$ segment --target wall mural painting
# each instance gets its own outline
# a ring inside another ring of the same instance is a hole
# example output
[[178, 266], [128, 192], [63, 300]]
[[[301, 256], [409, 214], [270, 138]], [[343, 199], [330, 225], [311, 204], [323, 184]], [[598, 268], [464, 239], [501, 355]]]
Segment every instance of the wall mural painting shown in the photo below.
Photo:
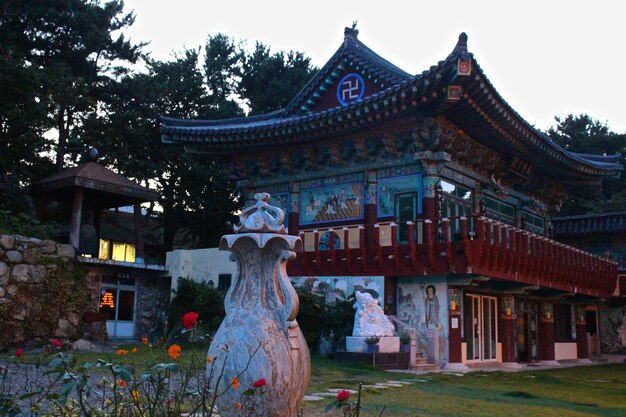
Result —
[[621, 306], [605, 307], [601, 307], [599, 315], [600, 327], [600, 338], [601, 352], [605, 354], [626, 354], [626, 304]]
[[384, 276], [368, 276], [364, 277], [352, 276], [348, 277], [344, 276], [334, 276], [332, 277], [290, 277], [294, 285], [310, 287], [313, 293], [320, 294], [326, 296], [327, 302], [332, 303], [336, 301], [346, 301], [357, 291], [369, 293], [373, 298], [378, 300], [381, 307], [384, 307], [383, 302]]
[[358, 219], [362, 218], [363, 214], [363, 202], [362, 197], [363, 187], [363, 183], [351, 183], [320, 188], [302, 190], [300, 196], [300, 225]]
[[436, 338], [438, 342], [439, 353], [438, 351], [439, 363], [444, 366], [447, 362], [448, 342], [448, 312], [449, 296], [446, 281], [433, 279], [417, 282], [414, 277], [398, 278], [397, 295], [398, 299], [397, 318], [407, 325], [414, 327], [417, 331], [418, 352], [424, 357], [434, 357], [433, 352], [429, 352], [433, 345], [432, 339]]
[[395, 195], [400, 193], [411, 192], [417, 192], [417, 199], [418, 203], [417, 212], [421, 213], [422, 209], [421, 206], [422, 196], [421, 187], [422, 181], [421, 174], [407, 176], [386, 178], [378, 179], [378, 196], [377, 213], [378, 217], [384, 217], [395, 216]]

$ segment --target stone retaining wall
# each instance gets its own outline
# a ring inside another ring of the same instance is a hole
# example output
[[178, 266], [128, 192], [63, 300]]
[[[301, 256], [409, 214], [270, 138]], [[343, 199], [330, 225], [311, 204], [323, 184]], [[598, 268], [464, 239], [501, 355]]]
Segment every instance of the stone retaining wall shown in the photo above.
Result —
[[0, 235], [0, 346], [18, 345], [28, 342], [37, 342], [51, 338], [68, 339], [75, 339], [82, 336], [82, 317], [85, 311], [93, 310], [93, 302], [88, 303], [87, 288], [98, 288], [88, 281], [84, 273], [75, 261], [75, 252], [71, 245], [56, 243], [52, 241], [11, 235]]

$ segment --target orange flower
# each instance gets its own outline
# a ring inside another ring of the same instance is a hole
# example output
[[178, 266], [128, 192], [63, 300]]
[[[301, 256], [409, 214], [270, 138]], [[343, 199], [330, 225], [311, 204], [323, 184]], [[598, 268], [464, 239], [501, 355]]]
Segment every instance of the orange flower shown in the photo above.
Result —
[[128, 350], [122, 349], [120, 349], [116, 351], [116, 354], [119, 355], [124, 355], [128, 354]]
[[118, 386], [123, 388], [124, 387], [127, 385], [125, 381], [121, 380], [118, 380], [117, 383]]
[[231, 381], [232, 387], [236, 390], [237, 390], [239, 386], [239, 382], [237, 377], [233, 377]]
[[148, 342], [148, 339], [145, 337], [142, 338], [142, 343], [145, 344], [149, 343]]
[[131, 350], [131, 354], [132, 352], [133, 354], [137, 352], [138, 348], [137, 350], [137, 347], [135, 347]]
[[242, 407], [241, 403], [238, 402], [234, 404], [234, 408], [236, 409], [240, 409]]
[[138, 400], [140, 396], [140, 392], [137, 390], [132, 390], [130, 394], [132, 399], [135, 401], [137, 401]]
[[182, 351], [181, 347], [179, 345], [175, 344], [174, 344], [169, 347], [168, 352], [169, 356], [174, 360], [177, 360], [179, 357]]

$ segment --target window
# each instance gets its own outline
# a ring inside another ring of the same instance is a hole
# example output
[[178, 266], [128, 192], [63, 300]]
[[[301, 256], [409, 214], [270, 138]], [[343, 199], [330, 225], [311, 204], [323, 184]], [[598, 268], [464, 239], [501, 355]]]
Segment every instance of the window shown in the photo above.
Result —
[[472, 190], [443, 180], [441, 180], [441, 187], [443, 192], [441, 204], [442, 217], [443, 216], [451, 219], [451, 238], [454, 240], [459, 240], [463, 237], [459, 236], [462, 232], [461, 227], [460, 217], [467, 217], [471, 215], [473, 206], [472, 199]]
[[542, 235], [545, 233], [545, 226], [544, 219], [541, 217], [531, 213], [525, 211], [523, 214], [525, 219], [524, 228], [530, 232]]
[[491, 197], [485, 196], [484, 199], [487, 210], [487, 217], [501, 222], [510, 225], [515, 226], [515, 216], [516, 214], [515, 207], [511, 205]]
[[108, 240], [100, 239], [99, 246], [99, 251], [98, 258], [103, 260], [110, 259], [115, 261], [128, 262], [135, 262], [136, 258], [135, 251], [135, 246], [134, 244], [119, 242], [115, 242]]

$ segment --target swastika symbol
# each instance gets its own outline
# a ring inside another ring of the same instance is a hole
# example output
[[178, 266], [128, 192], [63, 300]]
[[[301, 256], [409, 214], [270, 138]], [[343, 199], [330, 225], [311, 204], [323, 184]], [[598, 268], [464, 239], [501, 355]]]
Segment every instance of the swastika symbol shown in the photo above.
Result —
[[364, 91], [364, 82], [361, 76], [355, 73], [351, 73], [342, 78], [338, 84], [337, 91], [337, 98], [340, 103], [344, 106], [361, 99], [363, 95]]

